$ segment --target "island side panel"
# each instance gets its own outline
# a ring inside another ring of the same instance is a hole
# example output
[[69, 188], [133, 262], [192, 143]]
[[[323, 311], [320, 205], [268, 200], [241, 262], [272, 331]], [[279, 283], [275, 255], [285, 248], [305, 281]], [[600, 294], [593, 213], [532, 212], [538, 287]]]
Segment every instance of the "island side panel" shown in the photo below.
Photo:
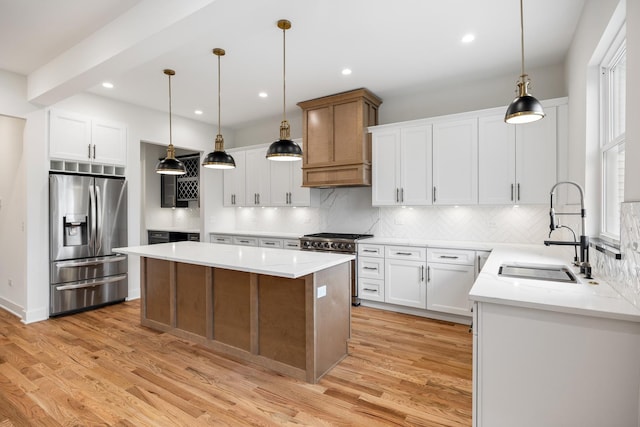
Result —
[[312, 286], [312, 275], [294, 279], [263, 275], [258, 275], [258, 323], [259, 355], [306, 371], [306, 339], [306, 315], [305, 290], [307, 286]]
[[[351, 280], [351, 263], [347, 262], [331, 268], [320, 271], [314, 274], [315, 303], [315, 350], [314, 379], [307, 381], [314, 382], [344, 358], [348, 353], [348, 340], [350, 336]], [[317, 293], [324, 285], [327, 294], [319, 297], [323, 292]]]
[[172, 300], [174, 299], [171, 290], [171, 281], [174, 276], [172, 263], [168, 261], [160, 260], [152, 258], [144, 258], [144, 267], [143, 276], [145, 280], [145, 287], [143, 295], [144, 305], [143, 321], [148, 320], [168, 327], [172, 327]]
[[182, 263], [176, 263], [176, 328], [196, 334], [205, 337], [207, 336], [207, 309], [211, 308], [207, 301], [207, 288], [210, 284], [207, 281], [209, 267], [198, 265]]
[[251, 352], [251, 286], [250, 273], [225, 269], [215, 268], [213, 272], [213, 339], [225, 344]]

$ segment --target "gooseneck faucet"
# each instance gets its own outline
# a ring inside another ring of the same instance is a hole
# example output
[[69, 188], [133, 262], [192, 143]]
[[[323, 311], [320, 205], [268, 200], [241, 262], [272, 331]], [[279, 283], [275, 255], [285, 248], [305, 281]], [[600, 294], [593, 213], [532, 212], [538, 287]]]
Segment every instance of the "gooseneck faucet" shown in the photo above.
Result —
[[[586, 211], [584, 205], [584, 193], [582, 187], [574, 181], [562, 181], [557, 183], [551, 188], [550, 195], [550, 229], [549, 238], [553, 231], [561, 227], [557, 225], [555, 217], [562, 215], [581, 215], [581, 233], [579, 242], [560, 241], [544, 240], [545, 246], [556, 245], [580, 246], [580, 273], [585, 274], [585, 278], [591, 278], [591, 267], [589, 263], [589, 238], [585, 235], [586, 225]], [[555, 212], [553, 205], [553, 199], [555, 191], [558, 185], [574, 185], [579, 190], [581, 208], [579, 213], [575, 212]]]

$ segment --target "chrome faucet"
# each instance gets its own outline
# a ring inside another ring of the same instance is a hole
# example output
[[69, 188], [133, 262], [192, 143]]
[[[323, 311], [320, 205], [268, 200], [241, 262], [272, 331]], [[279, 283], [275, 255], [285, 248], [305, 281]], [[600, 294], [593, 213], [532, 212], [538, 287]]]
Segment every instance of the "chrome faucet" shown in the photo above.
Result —
[[[580, 247], [580, 256], [579, 261], [580, 273], [585, 275], [587, 279], [591, 279], [591, 267], [589, 263], [589, 238], [585, 235], [586, 225], [586, 211], [584, 205], [584, 193], [582, 187], [574, 181], [562, 181], [557, 183], [551, 188], [550, 195], [550, 227], [549, 238], [553, 231], [561, 227], [556, 222], [555, 217], [561, 215], [581, 215], [581, 227], [580, 242], [575, 241], [575, 236], [573, 242], [567, 241], [559, 241], [545, 240], [544, 243], [546, 246], [555, 245], [564, 245]], [[553, 200], [555, 189], [562, 184], [573, 185], [578, 189], [580, 196], [580, 200], [581, 208], [579, 213], [575, 212], [555, 212], [553, 205]]]

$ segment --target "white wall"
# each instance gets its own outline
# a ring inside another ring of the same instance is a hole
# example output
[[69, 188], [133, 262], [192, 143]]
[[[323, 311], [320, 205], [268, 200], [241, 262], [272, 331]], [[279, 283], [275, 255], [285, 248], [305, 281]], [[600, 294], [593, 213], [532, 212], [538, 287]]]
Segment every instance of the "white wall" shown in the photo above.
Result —
[[638, 118], [640, 114], [640, 80], [637, 78], [640, 72], [640, 0], [626, 0], [627, 4], [627, 105], [626, 132], [626, 154], [625, 177], [625, 201], [640, 201], [640, 156], [640, 122]]
[[26, 200], [25, 163], [23, 152], [23, 135], [25, 120], [0, 115], [0, 152], [3, 158], [4, 165], [0, 170], [0, 304], [17, 315], [22, 316], [22, 303], [25, 299], [26, 293], [26, 241], [24, 229]]

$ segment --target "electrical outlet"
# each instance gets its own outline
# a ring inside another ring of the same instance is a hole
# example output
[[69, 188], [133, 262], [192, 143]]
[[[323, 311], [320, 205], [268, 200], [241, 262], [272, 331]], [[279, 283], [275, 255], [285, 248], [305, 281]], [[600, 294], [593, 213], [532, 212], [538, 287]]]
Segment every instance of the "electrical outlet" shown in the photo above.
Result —
[[326, 285], [324, 285], [317, 288], [317, 298], [321, 298], [326, 296], [327, 292]]

